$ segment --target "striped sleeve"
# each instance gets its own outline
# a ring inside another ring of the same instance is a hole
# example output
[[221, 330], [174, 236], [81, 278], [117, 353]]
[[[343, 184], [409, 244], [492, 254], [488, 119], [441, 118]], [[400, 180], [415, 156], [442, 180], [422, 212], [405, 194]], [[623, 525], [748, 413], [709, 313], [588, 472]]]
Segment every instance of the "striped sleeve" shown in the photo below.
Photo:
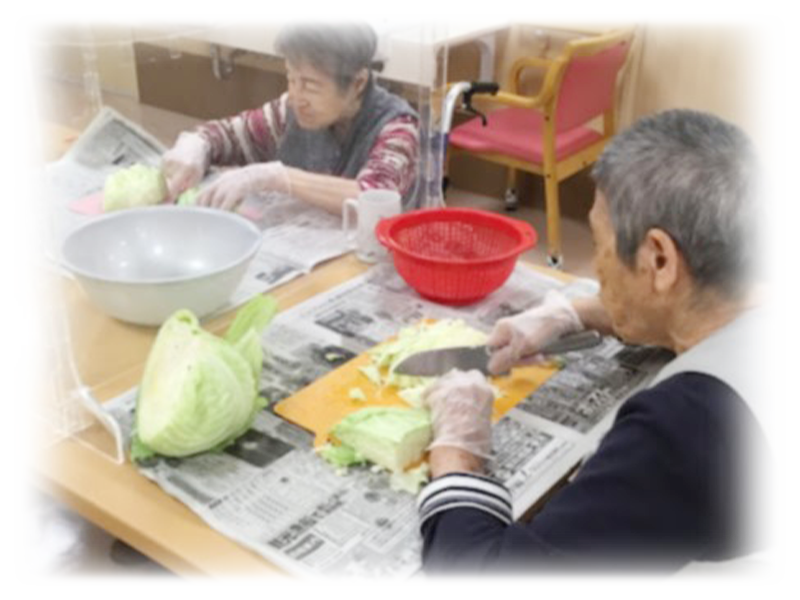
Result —
[[445, 511], [456, 508], [473, 508], [492, 516], [508, 526], [512, 523], [513, 517], [510, 491], [500, 483], [488, 477], [467, 473], [451, 473], [435, 479], [424, 488], [417, 499], [417, 505], [422, 529], [428, 520]]
[[378, 188], [395, 190], [405, 195], [411, 190], [416, 180], [419, 160], [419, 137], [418, 122], [415, 116], [405, 115], [391, 120], [382, 128], [368, 156], [367, 161], [358, 174], [356, 180], [362, 190]]
[[207, 122], [199, 126], [196, 131], [210, 143], [210, 163], [219, 166], [243, 165], [274, 160], [277, 155], [278, 143], [286, 128], [286, 113], [288, 96], [284, 94], [279, 98], [272, 101], [259, 108], [245, 111], [231, 117]]

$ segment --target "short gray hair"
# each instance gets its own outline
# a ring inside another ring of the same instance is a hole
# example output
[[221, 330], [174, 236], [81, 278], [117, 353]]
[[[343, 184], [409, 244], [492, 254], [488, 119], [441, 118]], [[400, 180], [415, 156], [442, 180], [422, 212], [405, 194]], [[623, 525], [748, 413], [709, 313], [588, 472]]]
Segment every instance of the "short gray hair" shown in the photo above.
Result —
[[332, 77], [336, 82], [340, 90], [344, 91], [352, 82], [356, 74], [363, 69], [374, 70], [382, 70], [382, 64], [374, 60], [377, 48], [377, 36], [373, 28], [367, 24], [359, 23], [304, 23], [288, 25], [281, 30], [276, 41], [276, 48], [279, 54], [292, 62], [307, 62], [317, 69]]
[[698, 288], [711, 288], [732, 299], [744, 293], [756, 253], [755, 247], [756, 209], [753, 196], [756, 190], [756, 164], [751, 142], [739, 128], [713, 115], [690, 110], [671, 110], [641, 119], [610, 142], [593, 168], [592, 175], [600, 191], [606, 199], [616, 237], [617, 253], [623, 263], [633, 268], [637, 251], [648, 230], [658, 228], [668, 233], [679, 248]]

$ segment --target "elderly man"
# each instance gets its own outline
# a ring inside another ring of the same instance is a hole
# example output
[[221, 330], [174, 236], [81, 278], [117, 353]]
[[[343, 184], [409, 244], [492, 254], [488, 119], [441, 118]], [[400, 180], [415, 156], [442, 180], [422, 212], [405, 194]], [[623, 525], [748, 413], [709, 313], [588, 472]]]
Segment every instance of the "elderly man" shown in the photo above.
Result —
[[570, 302], [552, 291], [539, 306], [496, 323], [488, 344], [496, 348], [489, 369], [499, 373], [518, 364], [537, 360], [537, 350], [561, 335], [588, 327], [615, 334], [628, 343], [661, 345], [678, 354], [646, 388], [626, 401], [598, 449], [573, 479], [529, 523], [513, 523], [510, 492], [499, 482], [484, 475], [485, 460], [491, 458], [491, 389], [478, 371], [448, 373], [426, 390], [425, 399], [432, 412], [435, 434], [429, 457], [434, 478], [419, 497], [425, 571], [553, 568], [565, 566], [677, 569], [693, 561], [726, 559], [746, 552], [750, 543], [743, 506], [751, 483], [748, 456], [764, 443], [756, 417], [761, 399], [752, 394], [740, 350], [750, 345], [749, 333], [758, 314], [748, 285], [749, 261], [757, 255], [745, 233], [754, 225], [754, 163], [749, 142], [739, 129], [709, 114], [677, 109], [643, 119], [612, 141], [592, 171], [598, 189], [589, 218], [595, 245], [595, 265], [601, 288], [600, 297]]

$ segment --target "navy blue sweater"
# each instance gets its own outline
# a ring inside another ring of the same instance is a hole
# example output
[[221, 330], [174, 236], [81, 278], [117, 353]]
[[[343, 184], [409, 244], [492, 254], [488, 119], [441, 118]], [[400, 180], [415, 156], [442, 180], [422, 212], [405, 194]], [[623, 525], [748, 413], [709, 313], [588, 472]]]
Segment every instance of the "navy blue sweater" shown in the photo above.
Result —
[[759, 426], [745, 403], [729, 386], [714, 377], [697, 373], [681, 373], [633, 396], [620, 408], [613, 427], [573, 481], [556, 494], [529, 523], [511, 523], [510, 495], [499, 482], [478, 476], [453, 474], [432, 481], [420, 496], [421, 527], [424, 541], [423, 564], [426, 572], [553, 568], [637, 568], [675, 570], [693, 560], [720, 560], [747, 552], [746, 521], [742, 500], [748, 496], [741, 488], [750, 479], [744, 468], [756, 463], [748, 458], [764, 442]]

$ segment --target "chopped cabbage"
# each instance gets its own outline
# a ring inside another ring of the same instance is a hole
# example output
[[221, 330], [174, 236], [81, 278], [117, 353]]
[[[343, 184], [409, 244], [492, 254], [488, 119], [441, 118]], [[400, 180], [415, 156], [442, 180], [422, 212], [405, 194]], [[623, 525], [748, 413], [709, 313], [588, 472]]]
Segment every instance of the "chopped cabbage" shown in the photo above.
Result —
[[366, 458], [351, 447], [346, 445], [340, 445], [326, 444], [317, 450], [318, 454], [335, 467], [344, 468], [357, 464], [362, 464], [366, 462]]
[[432, 437], [432, 424], [427, 410], [411, 409], [396, 407], [367, 407], [345, 417], [332, 430], [333, 435], [344, 446], [353, 449], [355, 454], [394, 472], [400, 472], [412, 464], [421, 460]]
[[397, 491], [405, 491], [412, 494], [416, 494], [423, 485], [429, 481], [430, 477], [430, 466], [425, 462], [414, 468], [401, 472], [392, 472], [390, 476], [390, 488]]
[[360, 387], [356, 387], [349, 389], [348, 395], [350, 399], [356, 402], [367, 402], [367, 396]]
[[103, 199], [103, 208], [105, 212], [123, 209], [153, 205], [163, 202], [167, 195], [166, 182], [160, 169], [142, 164], [135, 164], [130, 167], [119, 170], [108, 177], [105, 181]]
[[137, 400], [134, 437], [130, 456], [137, 461], [157, 454], [172, 457], [182, 457], [227, 446], [249, 429], [258, 411], [267, 404], [257, 393], [262, 361], [260, 334], [277, 312], [277, 302], [270, 296], [258, 296], [246, 304], [237, 314], [226, 334], [221, 338], [202, 329], [196, 317], [191, 311], [183, 309], [176, 312], [161, 326], [147, 360]]
[[[398, 395], [413, 408], [387, 407], [367, 407], [345, 417], [330, 432], [341, 443], [337, 445], [326, 444], [318, 453], [340, 473], [346, 472], [348, 466], [362, 464], [368, 461], [390, 471], [390, 486], [394, 489], [416, 493], [429, 478], [430, 472], [428, 465], [423, 463], [414, 468], [407, 468], [422, 459], [432, 437], [432, 427], [428, 411], [422, 407], [422, 392], [436, 378], [401, 375], [394, 372], [395, 366], [410, 355], [427, 350], [449, 347], [486, 344], [486, 334], [471, 327], [461, 320], [445, 319], [428, 323], [422, 323], [402, 329], [394, 340], [378, 347], [370, 352], [371, 362], [358, 369], [374, 386], [391, 385], [398, 389]], [[347, 393], [351, 399], [358, 400], [364, 392], [356, 386]], [[388, 374], [383, 378], [382, 370]]]

